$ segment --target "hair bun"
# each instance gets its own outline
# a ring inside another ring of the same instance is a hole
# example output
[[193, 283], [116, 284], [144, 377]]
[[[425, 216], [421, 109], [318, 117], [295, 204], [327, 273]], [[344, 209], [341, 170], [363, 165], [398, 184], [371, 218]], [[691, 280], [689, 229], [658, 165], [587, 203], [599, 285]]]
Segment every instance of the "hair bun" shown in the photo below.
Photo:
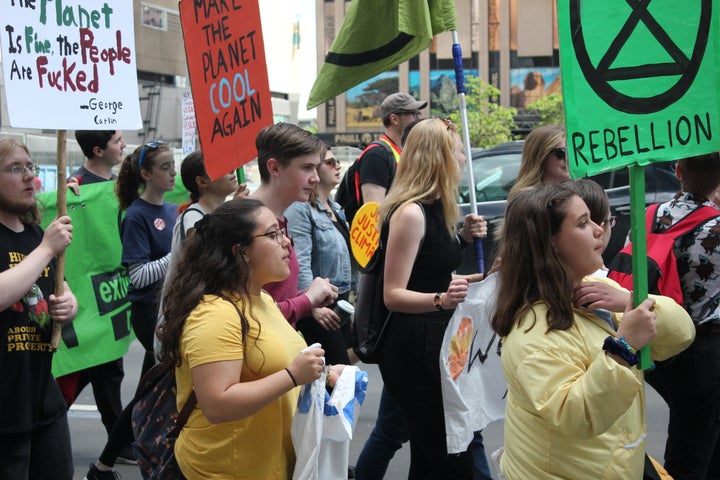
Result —
[[201, 219], [196, 222], [194, 227], [196, 231], [196, 232], [203, 233], [206, 231], [210, 222], [210, 216], [208, 215], [204, 215]]

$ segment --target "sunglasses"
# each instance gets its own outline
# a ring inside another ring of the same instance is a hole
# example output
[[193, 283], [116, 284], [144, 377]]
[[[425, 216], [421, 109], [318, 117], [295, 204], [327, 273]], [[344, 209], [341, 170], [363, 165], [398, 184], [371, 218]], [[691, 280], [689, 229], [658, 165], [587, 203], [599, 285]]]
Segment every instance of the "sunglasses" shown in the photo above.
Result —
[[566, 159], [567, 148], [563, 147], [556, 147], [551, 150], [551, 154], [552, 153], [559, 159]]
[[437, 119], [443, 122], [445, 125], [448, 131], [454, 131], [456, 130], [456, 126], [452, 121], [450, 118], [438, 116], [434, 116], [429, 118]]
[[142, 169], [143, 162], [145, 154], [148, 149], [157, 149], [161, 145], [165, 144], [165, 142], [159, 141], [152, 141], [154, 142], [149, 142], [143, 145], [140, 152], [138, 160], [138, 170]]
[[333, 157], [326, 159], [322, 162], [326, 165], [334, 167], [340, 166], [340, 161]]
[[415, 118], [419, 118], [423, 114], [419, 111], [414, 111], [400, 110], [396, 112], [393, 112], [397, 115], [403, 115], [412, 116]]

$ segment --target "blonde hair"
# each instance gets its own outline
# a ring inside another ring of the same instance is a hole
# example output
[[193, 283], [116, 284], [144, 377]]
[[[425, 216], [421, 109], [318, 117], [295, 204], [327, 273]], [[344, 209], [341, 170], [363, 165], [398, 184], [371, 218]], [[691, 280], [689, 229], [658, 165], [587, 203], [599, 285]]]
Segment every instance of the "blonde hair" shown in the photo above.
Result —
[[397, 208], [408, 203], [419, 202], [423, 204], [430, 204], [437, 198], [441, 199], [447, 231], [453, 236], [459, 213], [457, 202], [457, 191], [461, 172], [453, 153], [457, 132], [456, 126], [447, 120], [436, 118], [429, 118], [417, 123], [407, 137], [394, 180], [386, 197], [379, 208], [379, 225], [385, 223]]
[[535, 129], [527, 136], [523, 147], [521, 164], [516, 181], [509, 193], [507, 199], [509, 203], [520, 191], [535, 187], [542, 185], [543, 169], [544, 162], [551, 152], [565, 137], [565, 132], [562, 126], [555, 125], [545, 125]]

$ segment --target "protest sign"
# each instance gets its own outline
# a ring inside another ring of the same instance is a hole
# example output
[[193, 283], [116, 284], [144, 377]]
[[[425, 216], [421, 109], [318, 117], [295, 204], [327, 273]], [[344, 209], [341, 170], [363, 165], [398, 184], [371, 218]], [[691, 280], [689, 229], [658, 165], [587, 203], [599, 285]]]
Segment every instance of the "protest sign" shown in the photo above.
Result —
[[630, 165], [670, 160], [717, 151], [720, 132], [720, 85], [715, 77], [720, 67], [718, 41], [718, 25], [717, 0], [703, 0], [683, 4], [681, 9], [674, 2], [649, 2], [560, 0], [558, 4], [561, 67], [566, 119], [569, 167], [574, 178], [592, 175]]
[[[644, 211], [646, 199], [644, 165], [653, 162], [673, 160], [717, 151], [720, 120], [720, 86], [716, 80], [720, 50], [717, 46], [719, 17], [717, 13], [718, 0], [702, 0], [685, 4], [680, 8], [671, 2], [629, 2], [625, 1], [593, 2], [586, 0], [558, 0], [558, 22], [563, 95], [565, 105], [569, 170], [573, 178], [629, 167], [631, 202], [631, 230], [633, 273], [633, 302], [636, 307], [647, 297], [648, 287]], [[650, 351], [646, 346], [640, 353], [641, 368], [651, 368]]]
[[3, 71], [10, 125], [16, 128], [75, 129], [138, 129], [142, 127], [137, 86], [132, 2], [107, 2], [67, 0], [0, 0], [0, 16]]
[[256, 158], [255, 139], [261, 129], [273, 123], [273, 118], [258, 0], [235, 0], [231, 2], [217, 2], [201, 0], [182, 0], [179, 5], [186, 54], [200, 140], [207, 172], [211, 178], [215, 179]]
[[440, 354], [440, 368], [448, 454], [465, 452], [472, 439], [474, 432], [484, 429], [489, 423], [504, 417], [507, 386], [502, 369], [500, 354], [501, 339], [493, 330], [490, 322], [497, 304], [498, 274], [492, 274], [482, 282], [469, 284], [466, 300], [458, 305], [446, 329]]
[[197, 126], [195, 116], [195, 112], [193, 100], [191, 92], [183, 92], [182, 97], [182, 152], [184, 156], [196, 150]]
[[[66, 251], [65, 279], [78, 300], [79, 310], [74, 321], [63, 326], [62, 333], [63, 342], [53, 357], [53, 374], [57, 377], [116, 359], [125, 354], [132, 339], [130, 325], [130, 304], [127, 298], [129, 278], [121, 262], [122, 245], [119, 230], [118, 203], [114, 192], [115, 182], [102, 182], [82, 186], [79, 197], [73, 194], [68, 195], [67, 210], [74, 226], [72, 242]], [[38, 194], [39, 204], [43, 205], [43, 227], [47, 226], [56, 216], [56, 190]], [[188, 195], [181, 182], [177, 182], [175, 190], [166, 194], [165, 200], [172, 203], [181, 203], [187, 201]]]
[[379, 243], [378, 216], [378, 212], [379, 204], [375, 202], [367, 202], [358, 210], [352, 222], [350, 230], [350, 239], [351, 251], [355, 259], [360, 267], [365, 267], [375, 251]]

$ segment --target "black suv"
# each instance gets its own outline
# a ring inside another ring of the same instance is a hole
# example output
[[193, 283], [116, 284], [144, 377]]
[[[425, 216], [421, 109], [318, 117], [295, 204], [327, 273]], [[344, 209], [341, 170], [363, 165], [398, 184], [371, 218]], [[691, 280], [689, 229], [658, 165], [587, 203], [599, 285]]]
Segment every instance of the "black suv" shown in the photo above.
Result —
[[[473, 151], [472, 158], [478, 214], [484, 216], [488, 223], [489, 236], [483, 241], [486, 271], [490, 268], [497, 252], [493, 232], [504, 216], [507, 196], [515, 181], [520, 167], [523, 141], [515, 141], [501, 144], [485, 150]], [[623, 246], [630, 227], [630, 194], [628, 168], [618, 170], [589, 177], [603, 186], [610, 200], [611, 214], [617, 217], [617, 222], [612, 232], [611, 240], [603, 255], [606, 266]], [[680, 189], [680, 184], [674, 173], [674, 164], [670, 162], [650, 164], [646, 169], [646, 205], [669, 201]], [[461, 183], [459, 198], [460, 207], [463, 217], [470, 212], [468, 182], [466, 173]], [[472, 273], [476, 271], [473, 248], [467, 248], [464, 253], [462, 264], [458, 269], [458, 273]]]

